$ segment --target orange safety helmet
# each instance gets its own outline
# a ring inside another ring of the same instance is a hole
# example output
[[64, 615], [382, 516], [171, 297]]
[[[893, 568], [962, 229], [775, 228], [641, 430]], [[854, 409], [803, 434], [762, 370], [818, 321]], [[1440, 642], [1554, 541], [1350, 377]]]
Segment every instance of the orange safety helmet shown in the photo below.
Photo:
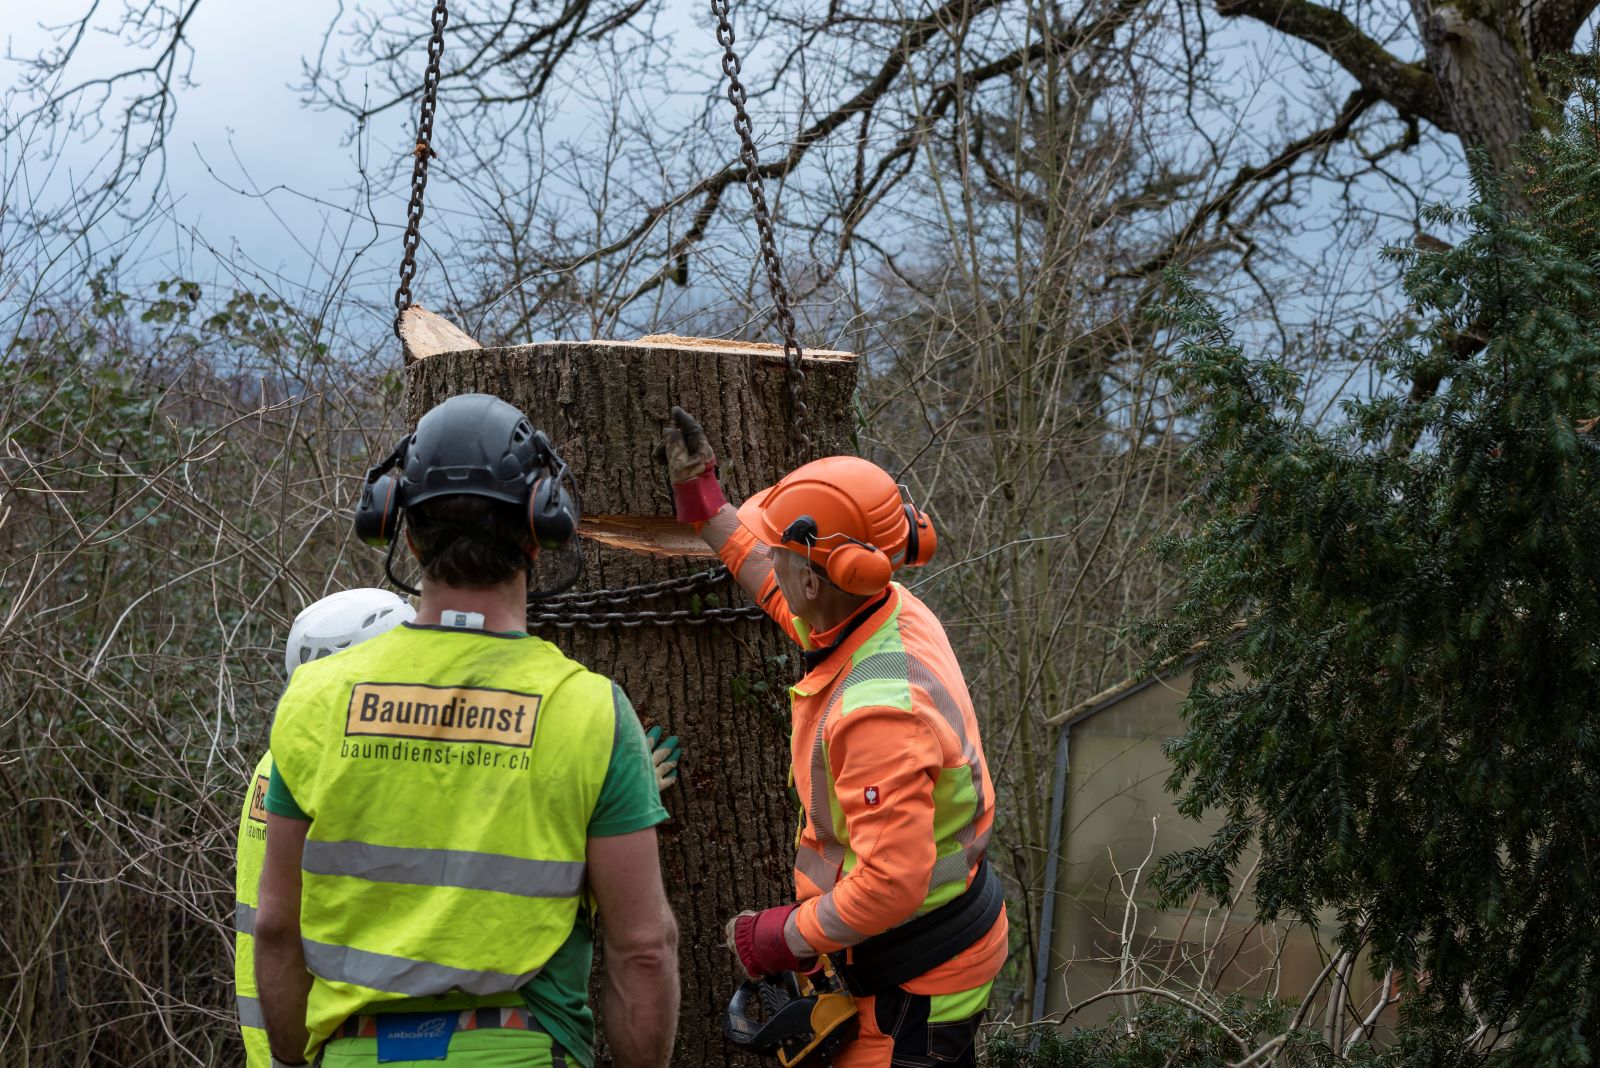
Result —
[[885, 589], [899, 566], [923, 566], [932, 556], [938, 541], [930, 517], [902, 499], [901, 491], [889, 474], [872, 462], [853, 456], [833, 456], [806, 463], [769, 488], [752, 495], [738, 510], [739, 521], [762, 543], [773, 548], [787, 548], [822, 566], [831, 582], [848, 593], [867, 597]]

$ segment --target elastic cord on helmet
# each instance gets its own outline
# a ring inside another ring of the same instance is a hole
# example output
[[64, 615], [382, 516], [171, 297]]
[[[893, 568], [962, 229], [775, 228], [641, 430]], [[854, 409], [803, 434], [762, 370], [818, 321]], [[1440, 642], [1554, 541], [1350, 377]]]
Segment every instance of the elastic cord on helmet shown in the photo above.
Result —
[[393, 566], [396, 548], [401, 539], [400, 534], [404, 524], [404, 512], [402, 509], [397, 518], [395, 536], [390, 540], [386, 554], [384, 567], [386, 576], [393, 585], [410, 595], [417, 596], [421, 591], [400, 579], [395, 573]]

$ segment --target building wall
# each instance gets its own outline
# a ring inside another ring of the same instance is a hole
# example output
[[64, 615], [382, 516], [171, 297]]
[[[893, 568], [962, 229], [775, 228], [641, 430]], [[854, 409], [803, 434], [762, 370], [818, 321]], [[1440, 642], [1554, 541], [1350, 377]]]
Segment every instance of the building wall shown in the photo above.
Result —
[[[1178, 814], [1166, 784], [1171, 768], [1162, 744], [1183, 732], [1179, 708], [1190, 681], [1188, 672], [1140, 688], [1068, 727], [1068, 770], [1044, 1015], [1059, 1014], [1090, 996], [1115, 987], [1162, 984], [1176, 990], [1237, 991], [1301, 998], [1323, 969], [1333, 948], [1334, 924], [1324, 922], [1316, 931], [1297, 925], [1257, 925], [1251, 900], [1242, 900], [1233, 912], [1205, 899], [1174, 909], [1158, 909], [1148, 880], [1158, 857], [1205, 841], [1221, 820], [1189, 821]], [[1097, 1001], [1064, 1022], [1066, 1026], [1095, 1025], [1134, 1007], [1127, 999]], [[1372, 1001], [1377, 983], [1362, 964], [1355, 969], [1349, 994], [1359, 1004]], [[1308, 1022], [1319, 1022], [1321, 1005], [1314, 1005]], [[1236, 886], [1249, 877], [1248, 869], [1236, 876]]]

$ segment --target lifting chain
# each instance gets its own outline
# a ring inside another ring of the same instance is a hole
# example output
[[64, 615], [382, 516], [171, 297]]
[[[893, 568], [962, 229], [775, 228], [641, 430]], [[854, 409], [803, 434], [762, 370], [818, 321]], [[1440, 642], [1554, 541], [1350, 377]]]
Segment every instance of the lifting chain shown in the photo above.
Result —
[[[723, 49], [721, 68], [728, 81], [727, 95], [734, 110], [734, 128], [740, 139], [740, 158], [758, 232], [759, 246], [783, 343], [796, 465], [811, 459], [810, 413], [804, 399], [805, 376], [794, 316], [790, 307], [753, 136], [753, 125], [746, 108], [747, 92], [740, 79], [741, 60], [734, 48], [735, 37], [730, 18], [730, 0], [710, 0], [712, 11], [717, 20], [716, 39]], [[602, 629], [617, 626], [631, 628], [645, 625], [700, 624], [760, 619], [766, 615], [758, 605], [660, 611], [624, 607], [636, 602], [652, 600], [668, 593], [694, 591], [719, 585], [731, 578], [726, 567], [719, 564], [704, 572], [615, 590], [596, 590], [558, 596], [530, 605], [529, 627]], [[611, 611], [571, 611], [611, 606]]]
[[413, 153], [414, 161], [403, 254], [395, 298], [396, 312], [393, 327], [396, 337], [400, 336], [401, 316], [412, 304], [411, 285], [416, 272], [416, 253], [420, 243], [420, 230], [429, 162], [435, 155], [431, 145], [444, 40], [443, 36], [448, 17], [446, 0], [436, 0], [432, 13], [432, 32], [429, 40], [427, 62], [422, 91], [419, 120]]
[[[727, 568], [719, 564], [703, 572], [619, 589], [604, 589], [574, 592], [530, 602], [528, 617], [529, 626], [536, 629], [541, 627], [603, 629], [616, 626], [631, 628], [648, 624], [662, 626], [680, 623], [699, 625], [716, 622], [732, 622], [765, 618], [765, 613], [757, 606], [722, 607], [718, 606], [664, 611], [629, 609], [623, 607], [642, 600], [653, 600], [669, 593], [691, 593], [716, 587], [731, 579]], [[573, 611], [609, 607], [611, 611]]]
[[740, 159], [745, 168], [744, 179], [752, 203], [762, 257], [779, 327], [782, 335], [792, 413], [796, 465], [809, 461], [811, 451], [809, 410], [804, 400], [805, 373], [802, 364], [802, 351], [797, 339], [795, 320], [789, 305], [789, 295], [784, 282], [753, 135], [753, 125], [746, 109], [747, 93], [740, 79], [741, 60], [734, 48], [734, 33], [730, 19], [730, 0], [710, 0], [711, 9], [717, 20], [716, 39], [723, 49], [721, 65], [728, 82], [727, 96], [734, 108], [734, 128], [740, 139]]
[[[715, 37], [724, 50], [721, 65], [729, 83], [727, 95], [735, 110], [734, 127], [741, 141], [740, 158], [745, 167], [744, 180], [752, 202], [762, 256], [783, 342], [796, 464], [810, 459], [809, 411], [804, 399], [805, 374], [787, 289], [784, 283], [750, 118], [746, 109], [747, 93], [739, 78], [741, 68], [729, 15], [729, 0], [710, 0], [718, 23]], [[554, 627], [559, 629], [691, 625], [761, 619], [766, 615], [757, 605], [645, 611], [627, 606], [673, 593], [694, 593], [727, 583], [732, 578], [724, 565], [718, 564], [703, 572], [623, 588], [580, 591], [529, 602], [528, 625], [532, 628]], [[394, 333], [399, 337], [402, 313], [412, 305], [411, 285], [415, 275], [429, 163], [434, 156], [432, 137], [447, 19], [447, 0], [435, 0], [421, 100], [403, 253], [395, 299]]]

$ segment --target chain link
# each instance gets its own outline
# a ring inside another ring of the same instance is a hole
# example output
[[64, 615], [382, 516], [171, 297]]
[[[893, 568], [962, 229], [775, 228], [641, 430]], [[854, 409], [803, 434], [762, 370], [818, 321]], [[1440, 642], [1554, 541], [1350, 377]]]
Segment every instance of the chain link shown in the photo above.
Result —
[[650, 600], [673, 592], [691, 592], [713, 586], [729, 577], [728, 569], [719, 563], [705, 572], [659, 580], [623, 588], [574, 591], [540, 599], [537, 604], [567, 607], [592, 607], [602, 604], [616, 604], [634, 600]]
[[805, 373], [802, 364], [802, 351], [796, 336], [795, 320], [789, 305], [789, 294], [784, 282], [753, 135], [753, 125], [746, 109], [747, 93], [740, 79], [741, 60], [734, 48], [735, 37], [730, 18], [730, 0], [710, 0], [711, 10], [717, 19], [716, 40], [723, 47], [722, 70], [728, 81], [727, 95], [734, 109], [734, 128], [741, 141], [739, 157], [745, 168], [744, 180], [752, 203], [761, 253], [783, 343], [792, 413], [793, 439], [796, 464], [809, 461], [811, 450], [809, 409], [804, 400]]
[[446, 0], [436, 0], [432, 13], [432, 32], [429, 42], [417, 133], [413, 151], [414, 163], [403, 253], [395, 299], [396, 312], [393, 327], [396, 337], [400, 335], [401, 316], [412, 304], [411, 286], [416, 272], [416, 253], [420, 243], [420, 230], [429, 162], [436, 154], [432, 148], [433, 129], [444, 41], [443, 36], [448, 17]]
[[729, 608], [719, 607], [665, 611], [632, 610], [601, 613], [530, 613], [527, 624], [531, 628], [583, 629], [635, 628], [646, 625], [667, 626], [680, 624], [699, 625], [714, 623], [730, 623], [767, 618], [756, 605]]
[[615, 626], [631, 628], [647, 624], [662, 626], [683, 623], [693, 625], [761, 619], [766, 615], [758, 606], [723, 607], [717, 606], [665, 611], [639, 610], [600, 612], [570, 611], [603, 606], [624, 606], [638, 601], [653, 600], [670, 593], [693, 592], [721, 585], [731, 577], [726, 566], [719, 564], [703, 572], [617, 589], [603, 589], [572, 592], [530, 602], [528, 620], [530, 627], [603, 629]]

